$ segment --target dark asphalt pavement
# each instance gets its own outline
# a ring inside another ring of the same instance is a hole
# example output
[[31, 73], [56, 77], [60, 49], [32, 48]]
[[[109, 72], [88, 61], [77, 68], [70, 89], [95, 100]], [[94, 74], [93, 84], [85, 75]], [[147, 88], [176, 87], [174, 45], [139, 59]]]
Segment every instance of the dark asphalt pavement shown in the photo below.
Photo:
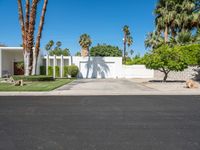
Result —
[[0, 97], [0, 150], [200, 150], [200, 96], [121, 96], [77, 97]]

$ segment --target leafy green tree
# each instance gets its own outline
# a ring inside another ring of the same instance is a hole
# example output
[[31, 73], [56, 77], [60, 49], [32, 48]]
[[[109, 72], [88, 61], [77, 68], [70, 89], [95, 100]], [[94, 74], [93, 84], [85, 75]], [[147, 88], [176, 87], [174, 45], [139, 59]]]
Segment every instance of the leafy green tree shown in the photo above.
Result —
[[135, 55], [132, 59], [128, 60], [127, 59], [126, 65], [140, 65], [145, 64], [145, 61], [144, 56], [142, 56], [144, 57], [140, 56], [140, 54]]
[[97, 57], [95, 56], [106, 57], [121, 57], [122, 55], [122, 49], [121, 51], [118, 47], [104, 44], [102, 45], [98, 44], [97, 46], [91, 48], [90, 52], [90, 56]]
[[83, 34], [80, 36], [79, 43], [82, 48], [81, 54], [84, 58], [85, 57], [89, 55], [89, 47], [91, 46], [92, 42], [92, 41], [89, 35], [87, 34]]
[[77, 56], [81, 56], [81, 52], [78, 52], [74, 55]]
[[57, 44], [56, 45], [54, 48], [54, 41], [52, 40], [50, 41], [49, 42], [45, 47], [46, 50], [50, 56], [56, 55], [57, 56], [62, 56], [60, 55], [66, 56], [70, 56], [70, 52], [69, 49], [66, 48], [64, 49], [61, 48], [62, 44], [63, 43], [59, 41], [55, 43]]
[[189, 65], [195, 66], [199, 64], [200, 56], [199, 58], [200, 54], [199, 56], [200, 52], [200, 45], [198, 44], [191, 44], [193, 45], [178, 46], [174, 47], [177, 49], [179, 49], [179, 51], [181, 51], [184, 55], [186, 60]]
[[165, 45], [161, 47], [152, 51], [149, 54], [145, 55], [145, 64], [147, 68], [152, 69], [158, 70], [163, 73], [164, 73], [164, 77], [163, 80], [165, 83], [168, 77], [168, 74], [172, 71], [182, 71], [188, 67], [187, 59], [186, 58], [182, 52], [179, 48], [170, 48], [169, 46]]

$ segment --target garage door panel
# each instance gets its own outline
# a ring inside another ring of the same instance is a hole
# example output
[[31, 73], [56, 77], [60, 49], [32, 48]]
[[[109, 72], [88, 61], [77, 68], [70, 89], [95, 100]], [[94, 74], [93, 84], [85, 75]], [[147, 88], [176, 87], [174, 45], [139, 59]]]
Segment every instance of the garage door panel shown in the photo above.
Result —
[[113, 62], [105, 62], [104, 64], [94, 63], [96, 64], [92, 63], [92, 64], [85, 62], [80, 62], [80, 68], [79, 66], [80, 72], [80, 73], [79, 77], [84, 78], [114, 78], [115, 68], [115, 63]]

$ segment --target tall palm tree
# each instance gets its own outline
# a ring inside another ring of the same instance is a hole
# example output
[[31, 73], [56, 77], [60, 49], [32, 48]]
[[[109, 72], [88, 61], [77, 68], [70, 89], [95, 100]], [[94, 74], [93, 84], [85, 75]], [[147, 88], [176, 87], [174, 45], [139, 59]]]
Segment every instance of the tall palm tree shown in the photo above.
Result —
[[123, 38], [124, 44], [124, 59], [126, 56], [126, 51], [127, 41], [127, 37], [130, 36], [130, 31], [129, 26], [125, 25], [123, 28], [124, 36], [124, 40]]
[[17, 0], [18, 4], [19, 21], [20, 21], [22, 36], [24, 53], [25, 75], [27, 76], [33, 74], [31, 75], [35, 75], [36, 73], [37, 60], [39, 52], [40, 43], [42, 31], [43, 29], [44, 21], [48, 0], [44, 0], [44, 4], [40, 21], [39, 30], [38, 28], [38, 33], [36, 41], [35, 50], [33, 50], [34, 44], [34, 38], [36, 19], [37, 10], [38, 2], [39, 4], [40, 0], [32, 0], [31, 6], [30, 4], [30, 0], [26, 0], [25, 19], [24, 18], [23, 9], [21, 0]]
[[157, 30], [158, 32], [162, 32], [162, 31], [164, 32], [165, 42], [166, 43], [168, 43], [169, 37], [168, 39], [169, 31], [170, 27], [172, 27], [172, 23], [175, 19], [176, 11], [175, 12], [174, 7], [175, 3], [172, 1], [162, 1], [164, 0], [160, 1], [160, 4], [159, 2], [155, 11], [156, 16], [156, 20], [155, 23], [156, 21]]
[[89, 47], [91, 46], [92, 42], [92, 41], [89, 35], [87, 34], [83, 34], [80, 36], [79, 43], [82, 48], [81, 52], [81, 56], [85, 57], [89, 56]]
[[48, 0], [44, 0], [43, 9], [42, 7], [42, 12], [40, 20], [38, 32], [36, 40], [35, 49], [33, 56], [33, 62], [32, 75], [36, 75], [36, 69], [38, 60], [38, 56], [40, 51], [40, 42], [42, 37], [42, 33], [44, 25], [45, 17], [47, 8]]

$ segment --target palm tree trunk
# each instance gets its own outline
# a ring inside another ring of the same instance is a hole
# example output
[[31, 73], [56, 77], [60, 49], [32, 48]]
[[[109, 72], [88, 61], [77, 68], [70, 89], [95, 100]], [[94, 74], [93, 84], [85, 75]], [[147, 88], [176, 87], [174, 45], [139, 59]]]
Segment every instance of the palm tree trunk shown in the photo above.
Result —
[[19, 19], [21, 27], [22, 38], [23, 42], [23, 50], [24, 48], [23, 52], [24, 52], [26, 47], [25, 44], [26, 46], [25, 37], [25, 27], [24, 22], [23, 11], [22, 4], [21, 0], [18, 0], [18, 7]]
[[176, 32], [174, 28], [172, 26], [171, 30], [171, 34], [174, 39], [176, 36]]
[[164, 35], [165, 37], [165, 43], [168, 43], [168, 26], [166, 24], [165, 31]]
[[30, 65], [30, 51], [29, 53], [26, 49], [25, 51], [24, 56], [24, 70], [25, 70], [24, 74], [25, 76], [29, 76], [30, 74], [30, 67], [29, 69]]
[[33, 65], [33, 53], [34, 41], [34, 37], [35, 25], [36, 19], [37, 5], [39, 0], [33, 0], [32, 3], [30, 16], [29, 27], [27, 38], [27, 48], [29, 55], [30, 53], [29, 62], [30, 60], [29, 65], [29, 74], [30, 76], [32, 71]]
[[25, 46], [26, 48], [24, 49], [27, 49], [27, 39], [29, 27], [30, 11], [30, 1], [28, 0], [26, 0], [26, 14], [25, 27]]
[[41, 16], [40, 21], [38, 32], [38, 35], [37, 36], [35, 50], [33, 56], [33, 64], [32, 75], [36, 75], [36, 72], [38, 57], [40, 49], [40, 43], [42, 35], [42, 32], [44, 24], [46, 11], [48, 2], [48, 0], [45, 0], [44, 3]]
[[127, 37], [125, 33], [124, 38], [124, 60], [126, 64], [126, 49], [127, 41]]
[[30, 65], [30, 54], [28, 50], [27, 49], [27, 36], [25, 27], [24, 20], [23, 11], [22, 4], [21, 0], [18, 0], [18, 5], [19, 19], [21, 27], [22, 38], [23, 42], [23, 46], [24, 62], [24, 67], [25, 73], [24, 71], [25, 76], [28, 76], [30, 73], [29, 67]]
[[33, 52], [33, 56], [32, 69], [31, 75], [36, 75], [37, 67], [37, 60], [38, 62], [37, 56], [35, 50], [36, 52], [36, 48]]
[[89, 52], [88, 48], [82, 48], [81, 55], [82, 57], [86, 57], [89, 56]]

